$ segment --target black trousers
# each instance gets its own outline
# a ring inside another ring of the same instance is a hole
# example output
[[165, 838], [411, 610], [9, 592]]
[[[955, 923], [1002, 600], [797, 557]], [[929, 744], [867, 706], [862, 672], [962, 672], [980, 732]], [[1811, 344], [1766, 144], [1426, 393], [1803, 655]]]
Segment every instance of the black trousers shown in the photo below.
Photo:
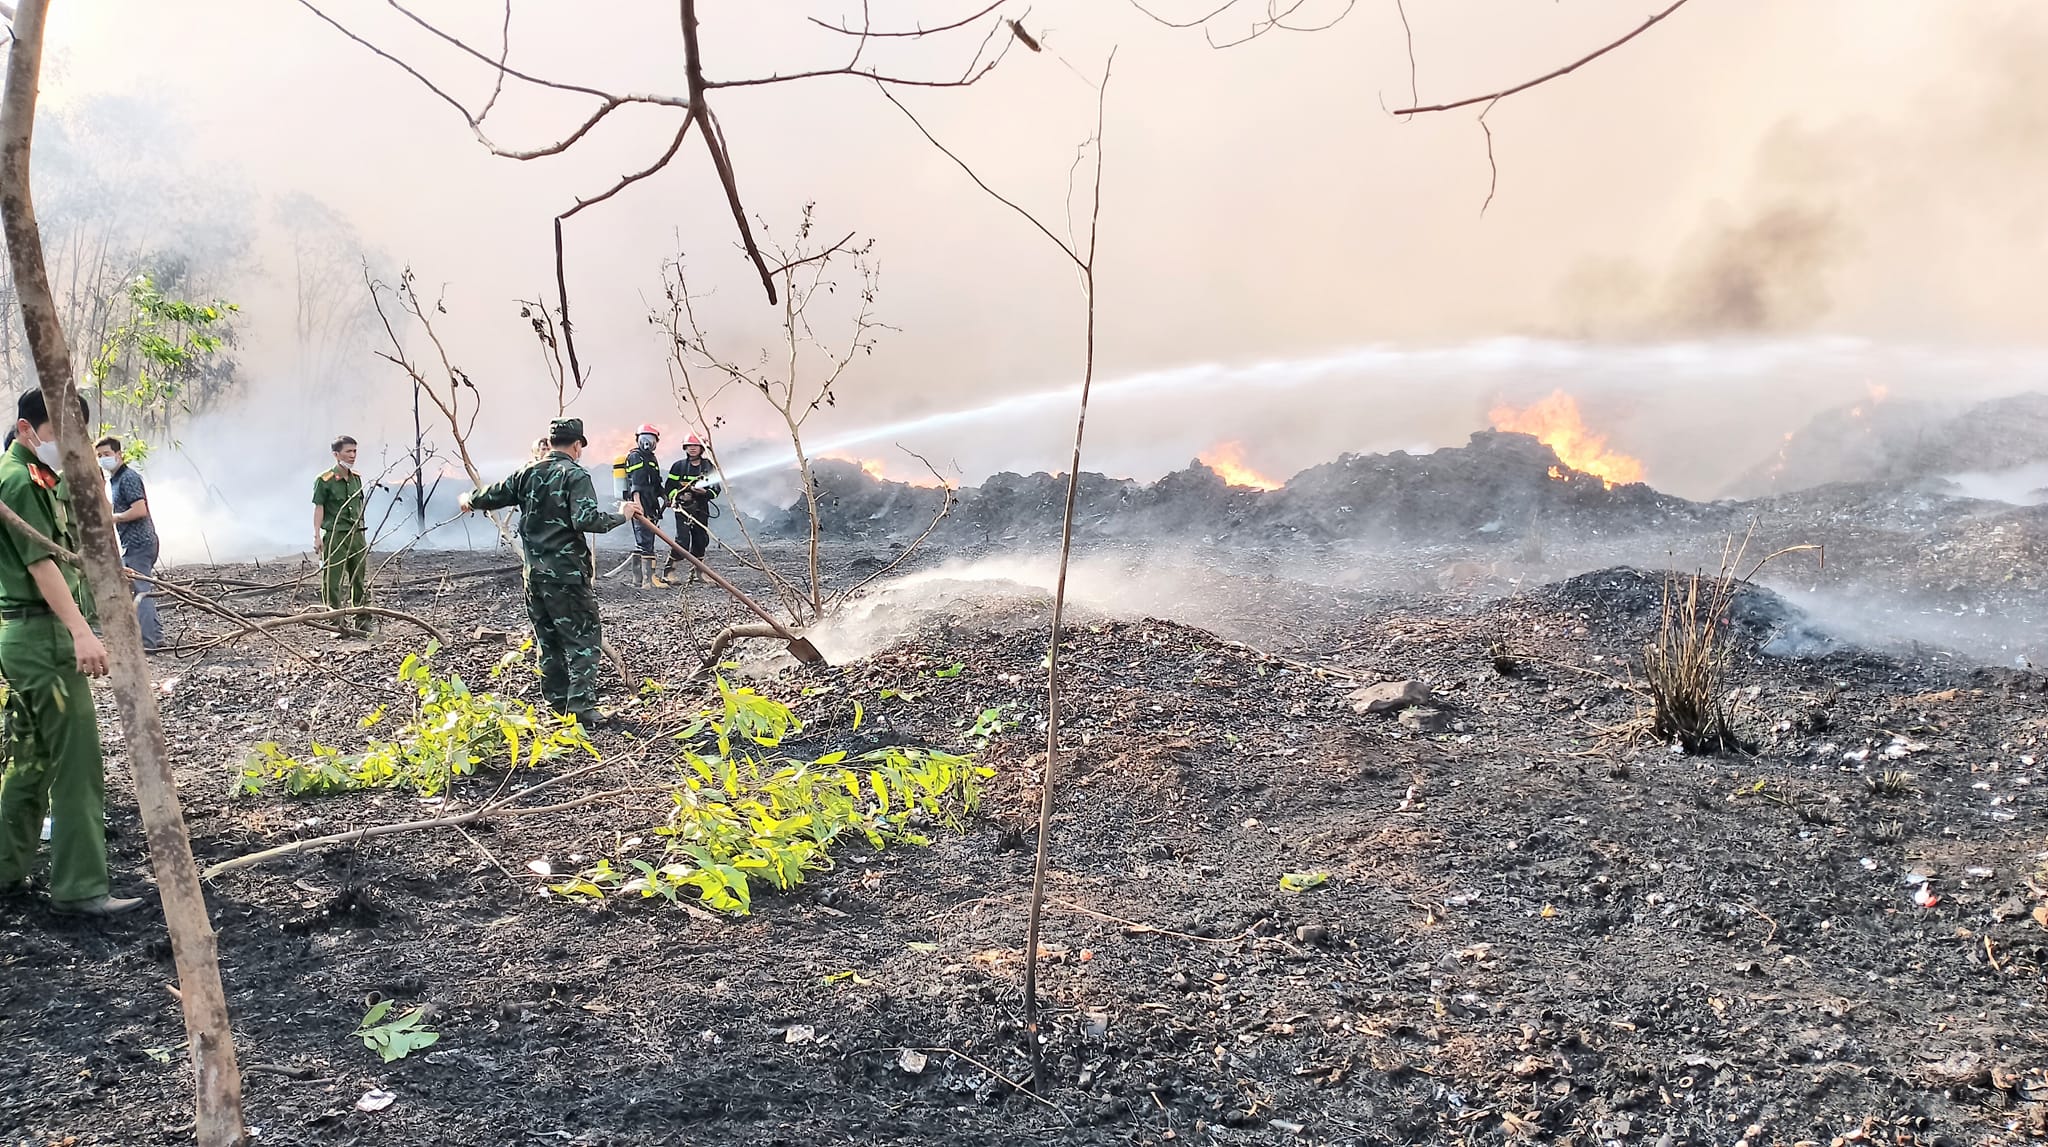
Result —
[[679, 506], [676, 511], [676, 540], [693, 555], [701, 559], [708, 548], [709, 532], [702, 519], [704, 509]]
[[[633, 523], [636, 552], [642, 556], [651, 557], [655, 554], [656, 540], [654, 532], [639, 520]], [[643, 492], [635, 496], [649, 520], [658, 524], [661, 516], [661, 501], [659, 495]], [[680, 557], [679, 553], [672, 553], [672, 560]]]

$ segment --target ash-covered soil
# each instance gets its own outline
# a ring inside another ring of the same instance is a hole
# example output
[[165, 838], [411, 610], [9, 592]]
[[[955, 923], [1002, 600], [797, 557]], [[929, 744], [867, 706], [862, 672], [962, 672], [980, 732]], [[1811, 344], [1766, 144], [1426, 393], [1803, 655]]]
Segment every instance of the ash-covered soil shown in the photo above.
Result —
[[[802, 753], [900, 743], [963, 750], [962, 727], [993, 705], [1018, 721], [982, 754], [998, 772], [980, 818], [927, 848], [849, 849], [794, 896], [762, 895], [747, 919], [717, 919], [651, 899], [587, 904], [544, 895], [527, 862], [657, 855], [675, 754], [670, 742], [605, 731], [606, 769], [550, 790], [561, 798], [639, 787], [565, 813], [384, 837], [224, 874], [209, 891], [260, 1144], [1310, 1143], [2006, 1143], [2048, 1133], [2048, 1032], [2041, 1019], [2048, 872], [2041, 765], [2048, 678], [1930, 651], [1855, 649], [1782, 597], [1745, 591], [1729, 688], [1754, 754], [1689, 759], [1635, 736], [1637, 660], [1662, 608], [1663, 578], [1623, 568], [1578, 575], [1555, 535], [1507, 572], [1442, 546], [1312, 554], [1194, 545], [1164, 557], [1101, 546], [1065, 652], [1072, 758], [1060, 780], [1041, 982], [1053, 1021], [1045, 1098], [1021, 1094], [1020, 967], [1043, 750], [1045, 598], [1029, 560], [938, 550], [820, 636], [836, 664], [802, 669], [748, 646], [744, 674], [803, 717]], [[189, 1085], [162, 921], [72, 922], [18, 899], [0, 904], [0, 1142], [189, 1143]], [[396, 622], [374, 646], [282, 630], [316, 665], [258, 639], [155, 663], [201, 864], [310, 836], [459, 810], [558, 770], [467, 778], [436, 806], [399, 794], [293, 800], [228, 796], [241, 754], [257, 740], [351, 745], [415, 637]], [[524, 626], [516, 571], [503, 556], [420, 555], [385, 571], [380, 601], [427, 617], [457, 640], [441, 661], [479, 683]], [[707, 586], [644, 594], [606, 583], [607, 634], [640, 677], [669, 683], [637, 709], [647, 731], [670, 727], [704, 700], [686, 672], [711, 632], [741, 612]], [[427, 1006], [439, 1044], [386, 1066], [350, 1034], [373, 996]], [[141, 889], [148, 873], [124, 757], [111, 743], [110, 801], [118, 884]], [[1348, 698], [1362, 684], [1409, 678], [1429, 686], [1435, 716], [1360, 713]], [[844, 584], [890, 558], [886, 546], [832, 545], [828, 563]], [[305, 586], [229, 599], [248, 610], [296, 608]], [[219, 575], [273, 583], [304, 570], [241, 567]], [[187, 645], [220, 628], [183, 616], [172, 627]], [[1289, 893], [1286, 873], [1327, 873], [1321, 886]], [[397, 1096], [379, 1112], [355, 1109], [371, 1088]]]

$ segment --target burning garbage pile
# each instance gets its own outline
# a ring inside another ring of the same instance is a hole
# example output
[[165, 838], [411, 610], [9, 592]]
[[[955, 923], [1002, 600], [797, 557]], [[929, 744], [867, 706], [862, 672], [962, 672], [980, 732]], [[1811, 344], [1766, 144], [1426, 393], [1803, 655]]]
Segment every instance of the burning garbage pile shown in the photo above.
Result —
[[[1476, 431], [1467, 445], [1424, 454], [1346, 455], [1280, 481], [1250, 468], [1233, 444], [1225, 444], [1150, 484], [1085, 472], [1076, 506], [1076, 528], [1084, 537], [1205, 536], [1274, 543], [1319, 543], [1372, 538], [1506, 540], [1539, 526], [1631, 533], [1705, 521], [1714, 511], [1641, 484], [1641, 463], [1603, 450], [1597, 436], [1566, 439], [1565, 454], [1525, 432]], [[901, 540], [927, 529], [945, 497], [941, 490], [881, 479], [857, 464], [829, 460], [812, 465], [824, 533], [845, 540]], [[941, 541], [991, 542], [1056, 534], [1066, 493], [1064, 476], [1000, 473], [957, 492], [958, 504], [938, 528]], [[808, 531], [806, 500], [801, 495], [766, 524], [769, 534], [795, 537]]]

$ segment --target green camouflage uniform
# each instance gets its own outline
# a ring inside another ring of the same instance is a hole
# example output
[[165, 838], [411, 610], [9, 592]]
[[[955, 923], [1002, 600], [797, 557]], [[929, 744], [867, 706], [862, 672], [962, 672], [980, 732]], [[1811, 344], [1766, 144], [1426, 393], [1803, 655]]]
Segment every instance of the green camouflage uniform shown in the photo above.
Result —
[[[471, 496], [470, 506], [478, 511], [517, 507], [526, 574], [526, 603], [538, 647], [545, 699], [559, 713], [589, 714], [595, 711], [601, 648], [600, 620], [593, 579], [592, 552], [585, 534], [613, 531], [627, 519], [600, 509], [589, 472], [558, 449]], [[559, 420], [554, 437], [582, 437], [581, 420]]]
[[[360, 607], [369, 604], [367, 585], [367, 543], [364, 521], [365, 494], [360, 475], [337, 466], [316, 477], [311, 504], [323, 507], [321, 546], [323, 563], [322, 600], [329, 609]], [[373, 628], [368, 615], [357, 615], [344, 623], [368, 632]]]
[[[24, 880], [38, 844], [45, 814], [51, 819], [50, 897], [58, 903], [92, 900], [109, 892], [105, 837], [104, 766], [90, 685], [78, 667], [71, 633], [46, 605], [29, 571], [30, 565], [53, 558], [10, 529], [0, 527], [0, 671], [8, 685], [6, 708], [7, 768], [0, 776], [0, 889]], [[17, 441], [0, 458], [0, 500], [46, 537], [76, 552], [68, 493], [59, 477], [36, 461], [34, 453]], [[78, 570], [59, 564], [74, 599], [88, 620], [94, 617], [92, 597]]]

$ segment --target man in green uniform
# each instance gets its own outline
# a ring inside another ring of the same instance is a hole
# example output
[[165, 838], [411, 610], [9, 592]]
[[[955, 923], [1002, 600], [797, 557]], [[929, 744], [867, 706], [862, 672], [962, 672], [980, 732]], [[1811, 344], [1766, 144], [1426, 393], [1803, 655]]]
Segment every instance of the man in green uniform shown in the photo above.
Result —
[[[358, 449], [357, 440], [345, 435], [335, 439], [331, 449], [337, 465], [315, 478], [312, 500], [316, 551], [323, 561], [322, 600], [330, 610], [367, 606], [367, 542], [364, 525], [364, 486], [355, 467]], [[358, 614], [342, 620], [343, 629], [354, 629], [367, 638], [375, 631], [368, 615]]]
[[[46, 814], [50, 821], [50, 897], [55, 911], [106, 917], [139, 907], [140, 899], [111, 897], [105, 843], [104, 766], [88, 677], [108, 672], [108, 653], [89, 625], [93, 602], [80, 571], [63, 566], [38, 544], [10, 528], [0, 526], [0, 673], [7, 681], [6, 728], [9, 762], [0, 779], [0, 893], [24, 888]], [[69, 494], [58, 473], [56, 437], [41, 390], [29, 390], [19, 399], [12, 443], [0, 458], [0, 500], [44, 537], [75, 553]], [[82, 399], [78, 417], [90, 417]]]
[[585, 534], [610, 531], [644, 513], [637, 501], [624, 501], [616, 515], [599, 508], [591, 475], [578, 463], [587, 442], [581, 419], [559, 419], [550, 424], [550, 454], [517, 470], [500, 483], [461, 496], [463, 511], [517, 508], [526, 575], [526, 603], [538, 647], [544, 697], [554, 709], [592, 727], [610, 723], [596, 708], [597, 679], [601, 658], [600, 618], [594, 588], [593, 555]]

